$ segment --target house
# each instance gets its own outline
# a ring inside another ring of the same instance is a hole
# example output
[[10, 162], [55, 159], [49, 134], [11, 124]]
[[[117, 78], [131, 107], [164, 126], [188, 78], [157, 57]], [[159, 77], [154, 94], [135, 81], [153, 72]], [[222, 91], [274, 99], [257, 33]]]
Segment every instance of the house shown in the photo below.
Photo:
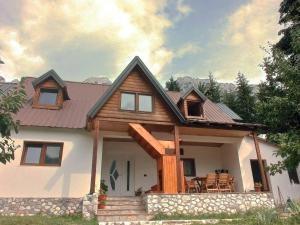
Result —
[[[183, 213], [194, 213], [194, 209], [184, 210], [192, 202], [203, 202], [203, 196], [217, 202], [215, 194], [180, 194], [186, 191], [185, 182], [197, 177], [204, 177], [209, 173], [224, 170], [234, 177], [233, 189], [234, 193], [216, 195], [222, 196], [223, 202], [227, 199], [233, 200], [229, 204], [238, 204], [239, 210], [252, 206], [274, 204], [273, 197], [277, 200], [300, 197], [300, 188], [298, 175], [300, 170], [270, 177], [263, 167], [279, 160], [272, 155], [276, 147], [257, 137], [256, 131], [261, 125], [242, 122], [241, 118], [224, 105], [214, 103], [194, 87], [182, 93], [164, 90], [139, 57], [135, 57], [112, 84], [95, 84], [64, 81], [53, 69], [38, 78], [28, 77], [24, 79], [25, 89], [29, 100], [16, 116], [20, 123], [20, 131], [12, 136], [20, 147], [15, 154], [15, 160], [6, 165], [0, 165], [0, 214], [32, 214], [39, 212], [58, 214], [79, 212], [90, 204], [93, 206], [85, 211], [95, 211], [95, 203], [102, 178], [108, 186], [108, 197], [135, 196], [135, 192], [139, 189], [147, 193], [144, 198], [148, 213], [164, 212], [174, 212], [174, 207], [169, 211], [160, 202], [169, 202], [173, 199], [182, 199], [182, 205], [188, 197], [187, 205], [182, 207]], [[261, 193], [254, 193], [254, 183], [261, 183], [263, 188]], [[214, 212], [234, 209], [227, 206], [219, 209], [213, 208]], [[202, 212], [206, 212], [205, 205]]]

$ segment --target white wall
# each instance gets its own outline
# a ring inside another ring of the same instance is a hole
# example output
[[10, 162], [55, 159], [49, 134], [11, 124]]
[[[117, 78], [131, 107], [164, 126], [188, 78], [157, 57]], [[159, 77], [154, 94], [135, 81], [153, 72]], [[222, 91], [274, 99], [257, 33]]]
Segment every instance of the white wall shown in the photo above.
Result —
[[[92, 160], [92, 137], [87, 131], [71, 129], [37, 128], [26, 128], [22, 127], [17, 135], [13, 135], [13, 136], [17, 144], [21, 146], [15, 153], [15, 160], [5, 165], [0, 164], [0, 197], [82, 197], [89, 192]], [[65, 142], [64, 143], [62, 162], [60, 167], [44, 166], [30, 166], [20, 165], [21, 157], [23, 149], [23, 141], [31, 141]], [[100, 177], [98, 172], [97, 179], [99, 182]], [[98, 154], [101, 157], [100, 147]]]
[[[239, 156], [240, 164], [242, 172], [243, 182], [245, 190], [253, 190], [254, 186], [250, 161], [252, 159], [257, 159], [254, 142], [252, 137], [246, 137], [242, 140], [239, 151]], [[285, 202], [288, 196], [294, 199], [300, 199], [300, 184], [291, 184], [288, 175], [285, 171], [281, 174], [277, 174], [274, 176], [268, 176], [271, 184], [271, 189], [273, 193], [276, 200], [279, 201], [278, 188], [279, 187]], [[273, 154], [276, 149], [276, 147], [272, 145], [260, 141], [259, 143], [262, 157], [262, 159], [266, 160], [267, 165], [278, 162], [281, 159], [276, 157]], [[300, 166], [297, 170], [299, 177], [300, 175]]]

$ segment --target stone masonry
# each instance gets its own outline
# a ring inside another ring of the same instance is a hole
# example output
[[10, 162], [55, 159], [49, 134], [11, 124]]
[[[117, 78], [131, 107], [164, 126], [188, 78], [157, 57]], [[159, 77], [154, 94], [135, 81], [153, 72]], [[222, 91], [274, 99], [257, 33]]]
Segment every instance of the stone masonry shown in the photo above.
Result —
[[82, 214], [84, 218], [89, 219], [90, 219], [97, 215], [98, 205], [98, 193], [96, 193], [89, 195], [90, 194], [86, 195], [83, 199], [82, 206]]
[[48, 215], [67, 215], [72, 214], [81, 213], [82, 207], [82, 198], [0, 198], [0, 215], [7, 215], [11, 216], [16, 215], [22, 216], [27, 215], [43, 214]]
[[153, 214], [161, 213], [169, 215], [174, 214], [191, 214], [195, 215], [197, 214], [220, 213], [234, 213], [260, 207], [269, 208], [275, 207], [274, 199], [271, 193], [202, 193], [200, 194], [148, 194], [144, 196], [144, 202], [148, 213]]

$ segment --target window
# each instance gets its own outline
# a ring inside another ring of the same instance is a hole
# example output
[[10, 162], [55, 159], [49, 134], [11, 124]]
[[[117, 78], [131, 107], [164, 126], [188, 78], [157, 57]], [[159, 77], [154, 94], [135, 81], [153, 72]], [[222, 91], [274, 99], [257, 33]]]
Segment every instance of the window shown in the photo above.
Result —
[[187, 101], [187, 104], [188, 116], [196, 116], [198, 117], [203, 115], [201, 102], [199, 101]]
[[62, 153], [63, 145], [62, 143], [41, 143], [29, 142], [25, 142], [24, 144], [24, 148], [21, 163], [23, 165], [27, 165], [48, 166], [60, 166], [61, 164]]
[[121, 109], [124, 110], [129, 110], [134, 111], [135, 109], [135, 94], [129, 93], [121, 93]]
[[[261, 183], [262, 185], [262, 180], [260, 171], [259, 164], [258, 160], [252, 159], [251, 158], [250, 162], [252, 173], [254, 183]], [[263, 160], [263, 164], [266, 169], [266, 165], [267, 165], [265, 160]], [[269, 190], [269, 186], [268, 179], [267, 181], [267, 185], [266, 189]], [[267, 178], [267, 175], [266, 170], [264, 171], [266, 178]]]
[[288, 173], [289, 178], [291, 183], [298, 184], [300, 184], [299, 181], [299, 179], [296, 169], [292, 170], [289, 170]]
[[184, 176], [188, 176], [192, 177], [196, 176], [195, 164], [195, 160], [193, 159], [183, 159], [184, 175]]
[[152, 102], [152, 96], [148, 95], [140, 95], [142, 94], [138, 95], [139, 99], [139, 105], [138, 105], [139, 107], [138, 111], [145, 112], [152, 112], [152, 107], [153, 109]]
[[39, 104], [44, 105], [56, 105], [57, 97], [58, 94], [58, 90], [56, 89], [40, 89]]

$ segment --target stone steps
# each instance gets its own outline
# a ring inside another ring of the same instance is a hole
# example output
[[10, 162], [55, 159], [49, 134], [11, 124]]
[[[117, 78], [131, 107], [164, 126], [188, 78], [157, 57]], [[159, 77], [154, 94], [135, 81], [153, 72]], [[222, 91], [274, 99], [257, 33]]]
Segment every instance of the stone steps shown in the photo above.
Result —
[[152, 216], [146, 213], [144, 205], [141, 197], [108, 197], [106, 202], [106, 206], [105, 209], [98, 209], [97, 217], [98, 219], [99, 224], [103, 223], [108, 224], [106, 223], [113, 224], [118, 222], [119, 224], [125, 221], [146, 221], [151, 220]]

